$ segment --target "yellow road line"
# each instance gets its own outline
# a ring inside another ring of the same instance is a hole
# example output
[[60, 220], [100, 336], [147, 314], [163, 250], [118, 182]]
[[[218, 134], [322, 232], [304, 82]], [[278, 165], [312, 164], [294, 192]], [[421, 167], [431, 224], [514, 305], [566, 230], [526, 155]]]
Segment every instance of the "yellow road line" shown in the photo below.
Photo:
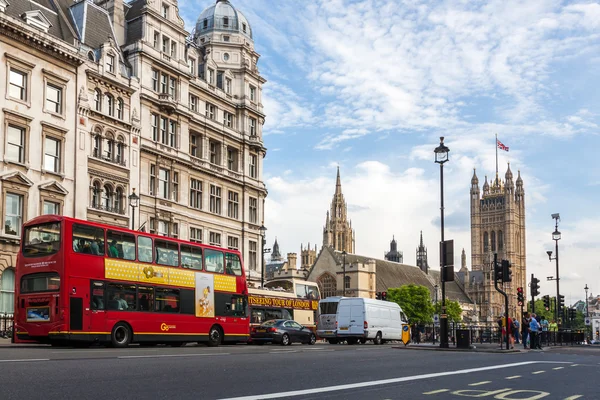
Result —
[[436, 390], [428, 392], [427, 392], [422, 393], [425, 395], [429, 395], [441, 393], [449, 391], [449, 389], [438, 389], [440, 390]]
[[484, 381], [480, 382], [474, 383], [469, 384], [469, 386], [477, 386], [487, 384], [492, 382], [490, 381]]
[[519, 375], [514, 376], [506, 377], [505, 379], [509, 380], [512, 379], [516, 379], [522, 377]]

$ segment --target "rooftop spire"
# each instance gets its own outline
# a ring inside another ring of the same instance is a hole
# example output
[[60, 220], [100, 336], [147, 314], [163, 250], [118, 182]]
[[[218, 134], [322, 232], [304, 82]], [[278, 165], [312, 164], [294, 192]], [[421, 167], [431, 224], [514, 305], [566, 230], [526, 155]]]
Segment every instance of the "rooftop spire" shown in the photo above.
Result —
[[342, 193], [341, 186], [341, 182], [339, 166], [337, 168], [336, 187], [335, 191], [335, 195], [338, 195]]
[[423, 239], [422, 231], [420, 231], [420, 246], [422, 247], [424, 246]]

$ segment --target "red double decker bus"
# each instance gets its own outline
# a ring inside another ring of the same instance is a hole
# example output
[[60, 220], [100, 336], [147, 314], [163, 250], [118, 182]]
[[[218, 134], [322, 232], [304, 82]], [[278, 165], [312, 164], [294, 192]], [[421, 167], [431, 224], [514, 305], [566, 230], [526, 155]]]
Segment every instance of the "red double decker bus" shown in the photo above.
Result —
[[18, 256], [16, 272], [15, 315], [15, 331], [18, 339], [47, 343], [84, 343], [103, 342], [118, 347], [123, 347], [135, 342], [142, 344], [167, 343], [173, 345], [181, 345], [187, 342], [206, 342], [211, 346], [217, 346], [225, 341], [247, 341], [249, 337], [249, 324], [247, 298], [248, 290], [240, 252], [54, 215], [44, 215], [27, 222], [23, 227], [21, 250]]

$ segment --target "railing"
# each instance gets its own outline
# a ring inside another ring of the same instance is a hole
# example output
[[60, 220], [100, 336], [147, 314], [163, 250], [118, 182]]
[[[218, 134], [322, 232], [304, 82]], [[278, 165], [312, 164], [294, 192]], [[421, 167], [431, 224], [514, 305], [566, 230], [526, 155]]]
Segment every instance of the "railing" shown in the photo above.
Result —
[[93, 157], [107, 162], [123, 166], [126, 166], [126, 161], [125, 161], [124, 157], [118, 155], [114, 156], [103, 154], [98, 150], [100, 149], [94, 149], [93, 153]]
[[106, 211], [118, 214], [124, 215], [125, 213], [125, 209], [118, 206], [108, 206], [100, 204], [92, 204], [91, 207], [92, 208], [97, 210]]

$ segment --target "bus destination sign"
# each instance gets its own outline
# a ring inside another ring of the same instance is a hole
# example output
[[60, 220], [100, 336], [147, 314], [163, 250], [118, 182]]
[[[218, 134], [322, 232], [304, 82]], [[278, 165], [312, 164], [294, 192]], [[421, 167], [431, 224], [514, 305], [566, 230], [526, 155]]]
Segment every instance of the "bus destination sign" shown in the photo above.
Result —
[[318, 310], [318, 301], [313, 300], [301, 299], [286, 298], [272, 297], [267, 297], [252, 295], [248, 295], [249, 306], [264, 306], [285, 308], [305, 310]]

